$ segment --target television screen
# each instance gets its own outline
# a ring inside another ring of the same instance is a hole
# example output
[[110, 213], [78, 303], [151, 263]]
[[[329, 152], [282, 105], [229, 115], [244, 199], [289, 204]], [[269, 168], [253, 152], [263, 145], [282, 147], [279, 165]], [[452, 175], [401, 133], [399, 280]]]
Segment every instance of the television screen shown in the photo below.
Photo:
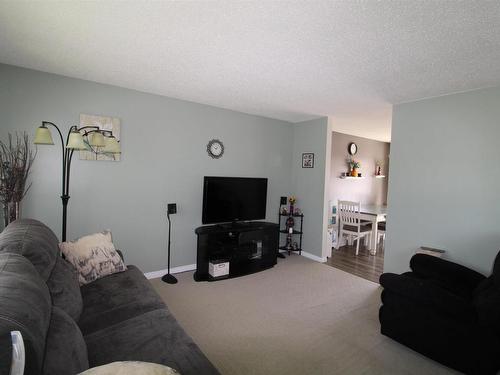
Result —
[[267, 178], [218, 177], [210, 177], [204, 177], [203, 202], [202, 223], [206, 224], [265, 219], [266, 212], [267, 190]]

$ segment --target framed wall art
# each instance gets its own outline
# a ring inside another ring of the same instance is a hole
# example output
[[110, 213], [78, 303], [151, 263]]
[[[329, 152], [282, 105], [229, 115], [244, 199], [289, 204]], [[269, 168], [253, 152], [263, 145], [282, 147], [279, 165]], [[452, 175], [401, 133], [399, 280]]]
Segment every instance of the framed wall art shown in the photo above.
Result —
[[302, 153], [302, 168], [314, 168], [314, 153]]
[[[87, 126], [96, 126], [100, 129], [104, 130], [111, 131], [113, 135], [119, 143], [121, 138], [120, 129], [120, 119], [108, 116], [103, 116], [84, 114], [80, 114], [80, 127]], [[84, 150], [79, 152], [79, 156], [80, 160], [114, 161], [120, 161], [122, 155], [120, 154], [96, 153]]]

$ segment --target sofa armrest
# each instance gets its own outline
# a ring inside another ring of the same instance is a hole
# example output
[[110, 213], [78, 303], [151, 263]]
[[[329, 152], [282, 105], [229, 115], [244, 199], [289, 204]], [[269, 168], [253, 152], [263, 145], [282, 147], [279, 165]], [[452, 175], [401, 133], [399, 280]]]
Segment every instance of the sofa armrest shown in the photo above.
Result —
[[380, 284], [388, 291], [403, 297], [412, 301], [416, 304], [422, 307], [427, 307], [448, 314], [455, 316], [473, 316], [474, 312], [474, 308], [471, 301], [453, 293], [428, 280], [411, 277], [405, 274], [401, 275], [390, 273], [383, 273], [380, 278]]
[[115, 249], [117, 253], [118, 253], [124, 263], [124, 257], [122, 251], [118, 249]]
[[473, 270], [453, 262], [425, 254], [415, 254], [410, 261], [410, 267], [413, 272], [421, 278], [434, 280], [442, 286], [459, 294], [470, 296], [479, 283], [485, 279], [485, 276]]

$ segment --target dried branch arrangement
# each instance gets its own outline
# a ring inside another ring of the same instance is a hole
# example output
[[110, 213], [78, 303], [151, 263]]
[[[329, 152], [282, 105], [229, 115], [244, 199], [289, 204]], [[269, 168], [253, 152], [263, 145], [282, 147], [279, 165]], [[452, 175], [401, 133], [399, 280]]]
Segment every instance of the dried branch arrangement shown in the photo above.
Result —
[[26, 186], [28, 178], [36, 153], [32, 149], [28, 134], [25, 131], [21, 134], [16, 133], [15, 138], [9, 133], [7, 142], [0, 141], [0, 202], [5, 206], [10, 202], [20, 202], [26, 194], [31, 186], [31, 183]]

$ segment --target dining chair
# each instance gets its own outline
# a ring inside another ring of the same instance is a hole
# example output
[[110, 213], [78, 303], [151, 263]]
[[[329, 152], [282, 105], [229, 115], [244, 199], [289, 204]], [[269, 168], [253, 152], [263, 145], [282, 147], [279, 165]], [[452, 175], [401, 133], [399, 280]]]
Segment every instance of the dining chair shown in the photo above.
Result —
[[382, 222], [378, 222], [377, 225], [377, 229], [378, 235], [377, 244], [378, 246], [379, 239], [382, 239], [383, 248], [385, 248], [386, 229], [386, 222], [384, 221]]
[[338, 244], [340, 244], [340, 240], [342, 239], [344, 234], [348, 235], [350, 244], [353, 240], [357, 241], [356, 250], [356, 254], [358, 256], [360, 239], [367, 236], [367, 241], [370, 242], [372, 229], [370, 224], [362, 223], [360, 212], [360, 202], [344, 201], [339, 200], [337, 208], [339, 219], [339, 239]]

